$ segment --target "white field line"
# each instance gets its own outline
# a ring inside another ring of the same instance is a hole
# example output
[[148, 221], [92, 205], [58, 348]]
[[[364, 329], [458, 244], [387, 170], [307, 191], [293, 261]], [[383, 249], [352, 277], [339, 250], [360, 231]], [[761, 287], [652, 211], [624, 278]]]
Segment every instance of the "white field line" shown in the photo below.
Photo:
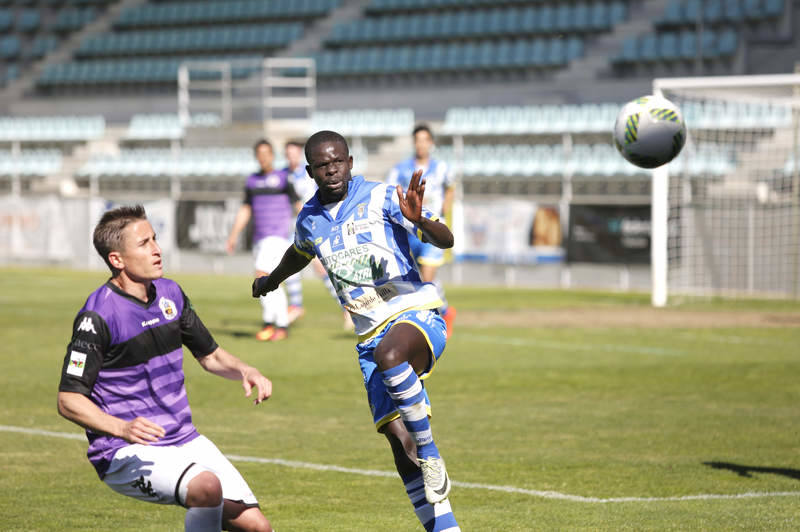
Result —
[[541, 340], [533, 338], [520, 338], [485, 335], [479, 335], [468, 333], [461, 333], [454, 338], [470, 341], [510, 345], [524, 347], [538, 347], [571, 351], [597, 351], [620, 352], [661, 356], [679, 356], [687, 354], [679, 350], [657, 347], [638, 346], [623, 344], [603, 344], [587, 342], [582, 343], [562, 342], [547, 340]]
[[[452, 481], [453, 486], [468, 489], [475, 489], [525, 495], [541, 498], [594, 504], [656, 502], [673, 502], [703, 500], [720, 500], [800, 496], [800, 491], [766, 492], [748, 492], [740, 494], [704, 494], [664, 497], [621, 497], [603, 498], [566, 494], [554, 491], [547, 491], [526, 489], [508, 486]], [[327, 471], [366, 476], [393, 478], [399, 478], [396, 472], [350, 468], [338, 466], [272, 458], [253, 457], [227, 454], [227, 458], [235, 462], [243, 462], [269, 464], [298, 469], [307, 469], [319, 471]], [[12, 432], [40, 436], [45, 436], [78, 440], [86, 440], [83, 434], [56, 432], [29, 428], [0, 425], [0, 432]]]

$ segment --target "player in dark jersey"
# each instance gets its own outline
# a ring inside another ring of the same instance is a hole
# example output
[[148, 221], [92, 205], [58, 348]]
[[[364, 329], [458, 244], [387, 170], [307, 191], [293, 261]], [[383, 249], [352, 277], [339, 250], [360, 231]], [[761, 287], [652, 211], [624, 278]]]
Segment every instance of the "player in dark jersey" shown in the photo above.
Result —
[[246, 394], [258, 404], [270, 397], [273, 384], [257, 370], [219, 347], [194, 310], [178, 283], [163, 277], [160, 247], [142, 206], [122, 207], [106, 212], [94, 230], [94, 246], [109, 267], [113, 276], [90, 295], [74, 320], [72, 337], [64, 358], [58, 395], [58, 411], [62, 416], [85, 428], [89, 442], [88, 457], [101, 479], [115, 491], [148, 502], [186, 506], [185, 529], [195, 531], [246, 530], [271, 532], [271, 525], [258, 507], [258, 502], [243, 477], [212, 443], [194, 427], [184, 384], [182, 345], [186, 345], [204, 369], [222, 377], [241, 381]]
[[[226, 245], [227, 253], [232, 253], [236, 246], [239, 235], [253, 218], [253, 252], [257, 276], [266, 275], [276, 266], [289, 243], [288, 237], [292, 220], [301, 207], [300, 198], [296, 193], [288, 171], [284, 169], [279, 170], [273, 169], [274, 153], [271, 143], [265, 139], [261, 139], [254, 145], [254, 152], [261, 169], [248, 177], [245, 186], [245, 199], [237, 214]], [[260, 299], [263, 325], [261, 330], [256, 333], [256, 339], [263, 341], [285, 340], [290, 319], [286, 292], [282, 288]]]

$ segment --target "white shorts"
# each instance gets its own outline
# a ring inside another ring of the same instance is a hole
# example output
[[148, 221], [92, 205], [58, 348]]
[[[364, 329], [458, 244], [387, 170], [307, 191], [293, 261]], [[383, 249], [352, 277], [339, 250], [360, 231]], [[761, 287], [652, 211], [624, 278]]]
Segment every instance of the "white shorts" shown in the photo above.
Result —
[[258, 506], [258, 502], [249, 486], [239, 472], [208, 438], [201, 435], [187, 444], [172, 446], [161, 446], [132, 444], [117, 451], [103, 480], [110, 487], [116, 492], [139, 500], [161, 504], [175, 504], [185, 506], [185, 495], [189, 481], [200, 472], [211, 471], [220, 479], [223, 493], [223, 498], [242, 503], [249, 507]]
[[290, 244], [287, 239], [277, 236], [270, 236], [262, 239], [255, 243], [253, 250], [255, 265], [255, 269], [263, 272], [270, 273], [277, 267]]

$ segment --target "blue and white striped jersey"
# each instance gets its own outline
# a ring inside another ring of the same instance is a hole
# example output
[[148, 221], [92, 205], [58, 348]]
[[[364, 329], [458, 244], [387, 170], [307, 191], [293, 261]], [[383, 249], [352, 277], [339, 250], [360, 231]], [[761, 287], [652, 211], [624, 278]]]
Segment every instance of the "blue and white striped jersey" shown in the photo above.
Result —
[[453, 178], [448, 165], [444, 162], [431, 158], [427, 167], [417, 167], [415, 158], [411, 157], [395, 165], [387, 176], [386, 183], [390, 185], [401, 185], [403, 190], [407, 190], [413, 174], [416, 170], [423, 170], [422, 178], [425, 182], [424, 206], [438, 216], [442, 215], [445, 191], [453, 185]]
[[[442, 303], [434, 285], [421, 280], [409, 247], [409, 234], [421, 235], [416, 227], [402, 215], [394, 186], [366, 180], [361, 176], [354, 176], [349, 184], [347, 196], [341, 201], [332, 205], [321, 205], [316, 194], [305, 204], [297, 218], [294, 246], [298, 252], [310, 259], [317, 255], [325, 268], [335, 288], [341, 304], [352, 316], [356, 332], [362, 340], [381, 330], [381, 325], [405, 310], [438, 308]], [[434, 220], [439, 218], [424, 208], [423, 215]]]

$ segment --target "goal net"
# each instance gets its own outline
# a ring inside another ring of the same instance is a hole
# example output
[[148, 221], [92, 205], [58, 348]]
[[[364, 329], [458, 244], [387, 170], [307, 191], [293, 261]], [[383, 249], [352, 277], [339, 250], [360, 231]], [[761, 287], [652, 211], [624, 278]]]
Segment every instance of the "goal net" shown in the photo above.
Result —
[[685, 296], [761, 297], [800, 298], [800, 133], [798, 126], [800, 115], [800, 74], [776, 75], [655, 79], [653, 85], [654, 93], [663, 95], [681, 107], [689, 132], [687, 143], [680, 155], [671, 163], [654, 171], [652, 195], [652, 237], [653, 305], [660, 306]]

